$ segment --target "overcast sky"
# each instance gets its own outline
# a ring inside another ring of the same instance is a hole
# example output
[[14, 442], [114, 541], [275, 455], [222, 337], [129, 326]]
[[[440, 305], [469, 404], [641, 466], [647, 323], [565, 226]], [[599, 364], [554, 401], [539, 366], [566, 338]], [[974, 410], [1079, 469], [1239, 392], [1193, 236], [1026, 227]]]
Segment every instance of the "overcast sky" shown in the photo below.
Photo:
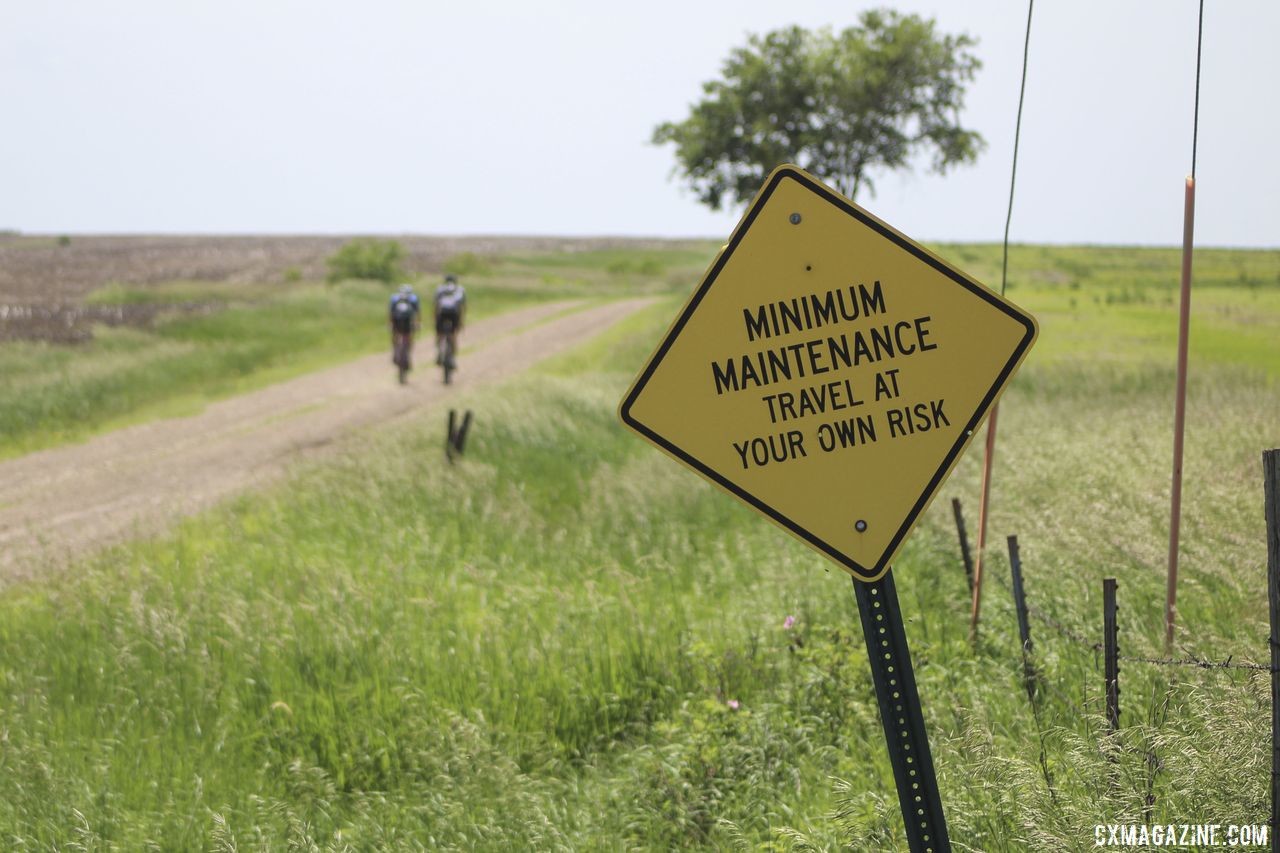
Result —
[[[258, 0], [47, 0], [33, 4], [10, 0], [0, 12], [0, 227], [32, 232], [365, 232], [593, 234], [725, 237], [742, 211], [708, 212], [672, 179], [673, 152], [647, 143], [655, 123], [681, 119], [728, 52], [749, 34], [790, 25], [847, 27], [869, 3], [827, 0], [479, 2], [475, 0], [368, 0], [361, 2]], [[1180, 243], [1183, 177], [1190, 171], [1197, 0], [1041, 0], [1036, 5], [1012, 238], [1024, 242], [1158, 244]], [[1203, 245], [1280, 246], [1280, 50], [1280, 3], [1270, 0], [1209, 0], [1206, 5], [1198, 170], [1197, 242]], [[1026, 8], [1022, 1], [892, 3], [937, 19], [942, 30], [975, 35], [984, 67], [969, 93], [963, 119], [989, 142], [978, 163], [941, 178], [925, 173], [879, 179], [879, 195], [857, 200], [908, 235], [927, 240], [998, 241], [1004, 223]]]

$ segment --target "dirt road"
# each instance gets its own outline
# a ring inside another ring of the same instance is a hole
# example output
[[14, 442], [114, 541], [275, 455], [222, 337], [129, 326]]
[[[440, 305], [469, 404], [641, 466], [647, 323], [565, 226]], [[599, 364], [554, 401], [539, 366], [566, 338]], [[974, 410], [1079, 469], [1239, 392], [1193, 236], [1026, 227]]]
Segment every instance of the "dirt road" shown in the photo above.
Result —
[[443, 387], [437, 370], [424, 363], [407, 386], [397, 386], [388, 355], [372, 356], [210, 405], [199, 415], [153, 422], [108, 433], [80, 445], [43, 451], [0, 463], [0, 585], [41, 575], [94, 548], [132, 536], [157, 532], [177, 517], [203, 509], [232, 494], [280, 476], [291, 460], [308, 450], [329, 444], [354, 428], [390, 419], [418, 407], [442, 405], [455, 390], [504, 379], [536, 362], [589, 339], [643, 305], [646, 300], [628, 300], [591, 307], [569, 301], [540, 305], [471, 324], [466, 333], [454, 387]]

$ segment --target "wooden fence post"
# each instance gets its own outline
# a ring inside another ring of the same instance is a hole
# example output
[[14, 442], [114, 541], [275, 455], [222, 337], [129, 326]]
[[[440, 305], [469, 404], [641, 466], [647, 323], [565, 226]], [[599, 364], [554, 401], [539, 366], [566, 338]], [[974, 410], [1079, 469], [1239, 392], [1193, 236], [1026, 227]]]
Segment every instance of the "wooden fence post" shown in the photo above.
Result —
[[962, 557], [970, 594], [972, 594], [974, 581], [974, 570], [972, 557], [970, 552], [962, 510], [961, 501], [957, 498], [953, 498], [952, 503], [953, 511], [957, 528]]
[[1104, 634], [1103, 642], [1106, 713], [1109, 724], [1113, 732], [1119, 729], [1120, 708], [1119, 703], [1120, 689], [1118, 685], [1118, 662], [1117, 611], [1116, 596], [1117, 582], [1115, 578], [1105, 578], [1103, 582]]
[[1280, 688], [1280, 448], [1263, 452], [1264, 481], [1264, 509], [1266, 521], [1268, 557], [1268, 585], [1270, 628], [1269, 644], [1270, 648], [1272, 714], [1271, 826], [1272, 832], [1272, 850], [1280, 853], [1280, 829], [1277, 812], [1280, 805]]
[[1036, 683], [1036, 672], [1031, 660], [1033, 648], [1029, 625], [1029, 618], [1021, 569], [1018, 541], [1016, 535], [1007, 537], [1011, 571], [1011, 584], [1018, 624], [1020, 644], [1022, 652], [1024, 683], [1030, 702], [1035, 703]]

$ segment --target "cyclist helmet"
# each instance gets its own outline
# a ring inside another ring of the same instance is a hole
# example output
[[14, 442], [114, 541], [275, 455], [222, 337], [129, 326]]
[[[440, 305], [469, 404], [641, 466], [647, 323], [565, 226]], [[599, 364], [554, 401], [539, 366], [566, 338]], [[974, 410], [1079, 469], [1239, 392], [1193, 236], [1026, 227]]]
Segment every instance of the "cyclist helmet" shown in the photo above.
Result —
[[447, 274], [444, 279], [445, 284], [457, 284], [457, 279], [456, 275], [452, 274]]
[[402, 283], [399, 288], [399, 293], [404, 294], [409, 294], [413, 292], [412, 286], [408, 283]]

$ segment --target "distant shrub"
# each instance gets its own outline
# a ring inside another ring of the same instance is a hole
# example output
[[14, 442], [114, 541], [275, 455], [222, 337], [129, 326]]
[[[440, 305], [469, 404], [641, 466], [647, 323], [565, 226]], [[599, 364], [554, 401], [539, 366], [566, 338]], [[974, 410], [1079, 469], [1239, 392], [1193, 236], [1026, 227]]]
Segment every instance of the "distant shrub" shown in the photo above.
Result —
[[450, 257], [443, 266], [443, 272], [460, 276], [469, 275], [484, 275], [492, 272], [492, 263], [486, 258], [473, 252], [464, 252]]
[[405, 277], [402, 263], [405, 255], [403, 247], [398, 241], [367, 238], [357, 238], [348, 242], [326, 260], [329, 272], [326, 279], [331, 283], [349, 279], [375, 280], [391, 284]]
[[290, 266], [285, 269], [282, 274], [283, 280], [287, 283], [295, 283], [301, 281], [302, 277], [302, 273], [299, 267], [295, 266]]
[[71, 245], [71, 240], [70, 236], [66, 235], [62, 235], [57, 238], [57, 245], [60, 247], [65, 247]]
[[660, 261], [655, 258], [634, 259], [620, 258], [609, 262], [606, 266], [606, 272], [617, 275], [631, 273], [635, 273], [645, 276], [655, 276], [661, 274], [663, 267]]
[[137, 302], [137, 291], [130, 290], [127, 286], [119, 282], [111, 281], [87, 294], [84, 299], [85, 303], [89, 305], [123, 305]]

